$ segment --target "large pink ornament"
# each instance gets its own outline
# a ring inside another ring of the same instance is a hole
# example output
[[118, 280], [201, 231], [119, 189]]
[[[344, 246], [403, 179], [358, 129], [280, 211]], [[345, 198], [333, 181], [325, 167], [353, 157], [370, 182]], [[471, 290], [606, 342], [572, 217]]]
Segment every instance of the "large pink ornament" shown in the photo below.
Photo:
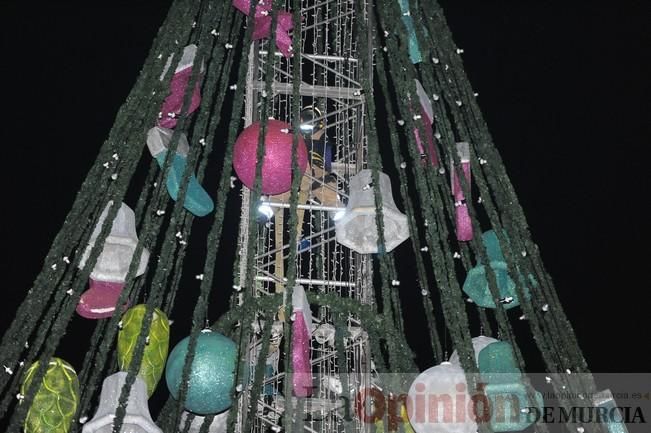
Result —
[[[265, 135], [265, 154], [262, 167], [262, 193], [266, 195], [274, 195], [283, 193], [291, 190], [292, 176], [292, 145], [293, 135], [290, 131], [290, 125], [284, 122], [276, 120], [268, 120]], [[250, 189], [254, 188], [257, 161], [256, 157], [260, 127], [260, 122], [255, 122], [242, 131], [234, 144], [233, 159], [233, 166], [240, 180]], [[307, 167], [307, 148], [303, 139], [299, 136], [297, 147], [297, 154], [298, 164], [302, 174]]]

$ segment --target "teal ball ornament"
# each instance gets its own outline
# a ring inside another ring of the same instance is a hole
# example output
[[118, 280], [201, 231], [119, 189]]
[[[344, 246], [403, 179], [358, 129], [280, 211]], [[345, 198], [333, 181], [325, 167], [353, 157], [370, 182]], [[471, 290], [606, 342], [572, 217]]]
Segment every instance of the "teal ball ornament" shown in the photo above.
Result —
[[[237, 346], [231, 339], [217, 332], [202, 332], [198, 337], [188, 382], [188, 387], [185, 405], [185, 409], [196, 414], [203, 415], [218, 413], [231, 407], [231, 395], [234, 384], [237, 361]], [[186, 337], [175, 346], [169, 356], [165, 372], [165, 376], [168, 388], [174, 398], [178, 400], [181, 384], [183, 369], [188, 350], [190, 337]]]

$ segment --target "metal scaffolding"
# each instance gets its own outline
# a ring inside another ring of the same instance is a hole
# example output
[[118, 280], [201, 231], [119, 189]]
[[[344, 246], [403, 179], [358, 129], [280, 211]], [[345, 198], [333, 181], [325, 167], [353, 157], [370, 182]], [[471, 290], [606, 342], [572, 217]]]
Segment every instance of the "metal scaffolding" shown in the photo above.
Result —
[[[317, 106], [322, 114], [311, 122], [323, 122], [327, 140], [332, 150], [331, 170], [316, 169], [312, 155], [300, 188], [304, 192], [298, 205], [299, 227], [289, 227], [289, 194], [263, 197], [260, 203], [274, 213], [268, 220], [257, 215], [249, 215], [250, 191], [243, 185], [240, 233], [239, 271], [241, 281], [250, 266], [255, 268], [255, 276], [252, 291], [257, 298], [284, 291], [288, 266], [295, 266], [297, 273], [296, 283], [313, 293], [333, 293], [367, 304], [373, 302], [372, 283], [372, 264], [369, 256], [358, 254], [335, 242], [334, 217], [345, 207], [348, 179], [367, 166], [367, 146], [365, 104], [359, 80], [360, 69], [357, 54], [356, 6], [353, 2], [337, 0], [302, 0], [302, 46], [293, 48], [301, 53], [300, 74], [294, 74], [292, 61], [277, 53], [270, 57], [266, 40], [253, 43], [250, 48], [246, 95], [245, 122], [247, 126], [260, 118], [261, 97], [270, 97], [271, 116], [275, 119], [291, 123], [293, 76], [300, 76], [301, 107]], [[246, 389], [241, 393], [236, 431], [242, 432], [248, 418], [251, 432], [280, 431], [282, 427], [282, 416], [289, 399], [291, 404], [302, 409], [295, 413], [294, 423], [309, 432], [343, 432], [344, 417], [350, 416], [350, 402], [342, 399], [340, 373], [346, 374], [352, 396], [370, 382], [371, 362], [367, 334], [353, 315], [347, 318], [348, 331], [344, 340], [346, 351], [345, 364], [338, 363], [334, 340], [335, 328], [329, 307], [312, 308], [313, 324], [311, 350], [311, 361], [314, 387], [312, 397], [302, 398], [283, 396], [284, 375], [281, 362], [284, 356], [281, 343], [283, 331], [280, 321], [274, 322], [262, 393], [256, 403], [250, 402], [250, 394]], [[253, 264], [247, 262], [248, 224], [251, 217], [258, 220]], [[257, 365], [261, 342], [261, 332], [254, 333], [249, 344], [248, 359], [251, 370]], [[288, 263], [290, 230], [297, 230], [299, 234], [298, 256], [295, 263]], [[273, 61], [272, 96], [265, 93], [265, 63]], [[353, 419], [356, 432], [366, 430], [361, 420]], [[346, 371], [341, 373], [338, 365], [345, 365]], [[306, 139], [309, 151], [313, 141]]]

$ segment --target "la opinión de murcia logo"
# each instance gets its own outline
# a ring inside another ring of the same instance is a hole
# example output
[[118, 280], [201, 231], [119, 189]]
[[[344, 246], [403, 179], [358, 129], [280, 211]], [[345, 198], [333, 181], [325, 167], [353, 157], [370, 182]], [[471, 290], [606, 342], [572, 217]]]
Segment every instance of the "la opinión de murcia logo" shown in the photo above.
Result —
[[[365, 423], [375, 423], [387, 418], [389, 430], [393, 430], [402, 422], [408, 422], [413, 425], [444, 424], [517, 423], [533, 424], [537, 422], [550, 423], [647, 423], [641, 406], [588, 407], [538, 406], [529, 401], [524, 401], [516, 394], [503, 393], [490, 398], [484, 393], [482, 383], [478, 388], [478, 392], [470, 394], [464, 382], [455, 385], [456, 393], [426, 393], [424, 384], [420, 387], [416, 385], [417, 394], [411, 397], [406, 394], [385, 394], [375, 387], [361, 389], [354, 397], [354, 410], [356, 418]], [[350, 419], [350, 409], [346, 409], [346, 418]]]

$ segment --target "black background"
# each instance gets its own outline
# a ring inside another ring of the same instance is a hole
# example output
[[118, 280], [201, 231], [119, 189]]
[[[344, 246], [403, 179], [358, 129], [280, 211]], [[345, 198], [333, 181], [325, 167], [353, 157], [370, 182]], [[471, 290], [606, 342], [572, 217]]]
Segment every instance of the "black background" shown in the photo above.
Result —
[[[551, 7], [540, 2], [447, 0], [443, 2], [457, 45], [463, 49], [466, 67], [489, 126], [526, 213], [531, 229], [591, 368], [596, 372], [649, 372], [649, 248], [647, 232], [649, 141], [649, 30], [644, 26], [651, 16], [645, 2], [613, 2], [603, 6], [574, 1]], [[170, 1], [57, 2], [39, 4], [0, 0], [0, 80], [2, 165], [0, 171], [3, 201], [0, 226], [4, 253], [0, 262], [1, 288], [0, 324], [8, 323], [42, 265], [42, 261], [105, 137], [141, 66]]]

